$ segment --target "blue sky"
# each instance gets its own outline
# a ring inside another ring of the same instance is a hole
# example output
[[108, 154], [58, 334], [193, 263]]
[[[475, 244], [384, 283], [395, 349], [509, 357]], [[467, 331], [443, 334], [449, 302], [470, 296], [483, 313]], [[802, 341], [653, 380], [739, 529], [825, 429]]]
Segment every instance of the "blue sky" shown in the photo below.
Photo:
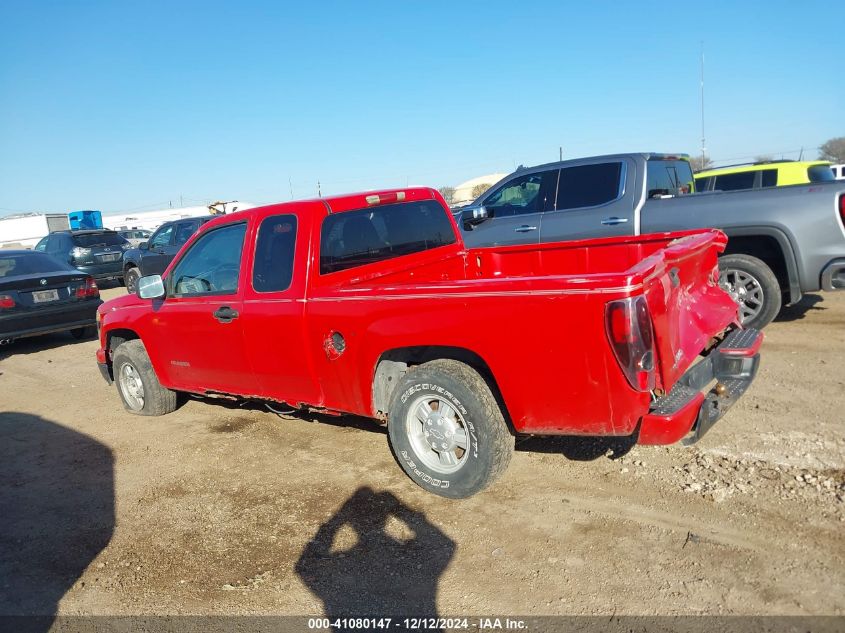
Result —
[[96, 208], [112, 212], [208, 199], [232, 199], [269, 202], [316, 195], [317, 180], [326, 194], [388, 186], [453, 184], [486, 173], [555, 160], [562, 144], [565, 157], [638, 150], [699, 152], [699, 49], [705, 41], [706, 143], [714, 160], [730, 161], [806, 148], [808, 157], [828, 138], [845, 135], [845, 86], [841, 45], [845, 6], [838, 2], [710, 2], [704, 3], [470, 2], [19, 2], [0, 0], [0, 213]]

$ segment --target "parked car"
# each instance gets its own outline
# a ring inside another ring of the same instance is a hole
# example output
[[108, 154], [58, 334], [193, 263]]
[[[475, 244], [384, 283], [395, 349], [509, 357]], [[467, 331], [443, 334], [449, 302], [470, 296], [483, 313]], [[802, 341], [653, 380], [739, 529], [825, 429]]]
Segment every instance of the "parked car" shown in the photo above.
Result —
[[736, 165], [702, 171], [695, 174], [695, 187], [697, 192], [702, 192], [715, 190], [730, 191], [745, 189], [754, 189], [829, 181], [835, 179], [830, 163], [825, 161], [803, 161], [781, 160], [757, 162], [752, 164]]
[[471, 247], [503, 244], [540, 243], [618, 235], [631, 235], [712, 227], [722, 229], [730, 239], [720, 259], [720, 284], [739, 302], [743, 325], [762, 329], [786, 305], [800, 301], [802, 293], [845, 288], [845, 183], [835, 181], [766, 189], [684, 195], [694, 191], [693, 176], [687, 156], [645, 153], [593, 157], [547, 164], [518, 170], [492, 187], [469, 206], [459, 211], [464, 241]]
[[122, 271], [128, 293], [135, 292], [137, 280], [142, 276], [163, 273], [180, 249], [201, 226], [216, 216], [205, 216], [181, 219], [164, 223], [149, 237], [148, 241], [139, 243], [138, 247], [127, 250], [123, 257]]
[[41, 239], [33, 250], [44, 252], [70, 264], [77, 269], [90, 275], [98, 280], [121, 280], [123, 276], [122, 259], [124, 251], [130, 248], [129, 242], [114, 231], [106, 229], [57, 231]]
[[149, 240], [152, 234], [151, 231], [143, 229], [132, 229], [130, 230], [121, 230], [117, 232], [128, 241], [132, 248], [137, 248], [141, 243]]
[[97, 309], [101, 302], [97, 285], [93, 277], [78, 270], [66, 262], [46, 254], [29, 250], [0, 250], [0, 345], [7, 345], [16, 339], [55, 332], [68, 331], [76, 338], [83, 338], [88, 332], [92, 333]]
[[395, 457], [407, 475], [425, 489], [447, 497], [465, 497], [480, 491], [506, 469], [514, 446], [514, 434], [635, 436], [641, 444], [665, 444], [698, 439], [743, 394], [756, 374], [762, 335], [753, 329], [737, 329], [737, 305], [717, 284], [717, 257], [727, 239], [715, 230], [509, 247], [467, 248], [441, 195], [431, 188], [412, 188], [274, 205], [223, 216], [205, 224], [182, 249], [164, 274], [140, 278], [137, 293], [108, 301], [100, 309], [99, 368], [108, 382], [115, 381], [125, 409], [139, 415], [163, 415], [177, 408], [177, 392], [256, 399], [301, 409], [362, 415], [385, 421]]

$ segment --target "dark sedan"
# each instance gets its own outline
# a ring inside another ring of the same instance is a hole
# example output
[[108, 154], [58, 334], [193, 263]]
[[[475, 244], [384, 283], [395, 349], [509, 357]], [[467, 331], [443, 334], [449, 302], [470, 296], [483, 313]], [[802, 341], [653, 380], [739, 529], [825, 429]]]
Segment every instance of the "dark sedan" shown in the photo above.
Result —
[[102, 303], [96, 282], [92, 276], [82, 272], [65, 262], [44, 253], [20, 250], [0, 250], [0, 345], [7, 345], [15, 339], [61, 331], [70, 331], [75, 338], [82, 338], [92, 332], [92, 327], [96, 325], [96, 308]]

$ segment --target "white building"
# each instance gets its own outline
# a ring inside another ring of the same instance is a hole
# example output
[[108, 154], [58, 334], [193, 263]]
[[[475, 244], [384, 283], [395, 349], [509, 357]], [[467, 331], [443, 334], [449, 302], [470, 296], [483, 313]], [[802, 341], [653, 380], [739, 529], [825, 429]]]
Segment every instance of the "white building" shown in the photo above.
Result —
[[455, 191], [453, 197], [452, 206], [462, 205], [474, 201], [475, 197], [472, 193], [474, 188], [480, 184], [484, 184], [491, 186], [506, 176], [508, 174], [500, 173], [496, 173], [474, 178], [460, 184], [455, 187]]
[[127, 214], [117, 214], [103, 215], [103, 226], [116, 230], [137, 229], [154, 230], [167, 221], [190, 217], [204, 216], [217, 212], [230, 213], [255, 207], [256, 205], [247, 202], [232, 201], [216, 203], [206, 206], [197, 206], [134, 212]]

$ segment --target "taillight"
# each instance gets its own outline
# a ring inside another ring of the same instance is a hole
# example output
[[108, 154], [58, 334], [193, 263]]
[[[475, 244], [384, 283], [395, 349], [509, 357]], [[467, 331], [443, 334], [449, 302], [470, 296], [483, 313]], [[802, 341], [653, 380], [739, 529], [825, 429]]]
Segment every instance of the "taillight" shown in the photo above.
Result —
[[13, 298], [9, 295], [2, 294], [4, 295], [0, 295], [0, 309], [7, 309], [15, 307], [15, 302]]
[[645, 297], [639, 296], [608, 302], [606, 310], [606, 326], [608, 337], [618, 362], [629, 383], [635, 389], [642, 392], [652, 391], [655, 385], [655, 358], [653, 332], [649, 310]]
[[87, 277], [84, 285], [77, 288], [75, 296], [78, 298], [94, 298], [99, 297], [99, 289], [93, 277]]

